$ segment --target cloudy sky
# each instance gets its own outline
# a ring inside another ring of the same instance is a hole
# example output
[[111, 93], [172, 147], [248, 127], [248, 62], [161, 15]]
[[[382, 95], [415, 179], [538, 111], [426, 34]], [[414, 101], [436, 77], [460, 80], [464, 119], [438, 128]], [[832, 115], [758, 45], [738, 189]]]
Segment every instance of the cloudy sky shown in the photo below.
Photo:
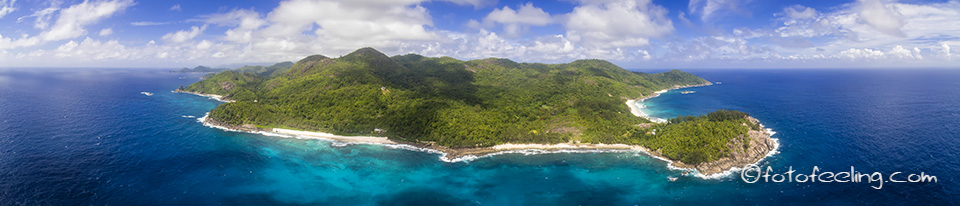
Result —
[[174, 67], [295, 61], [313, 53], [336, 57], [362, 47], [373, 47], [389, 55], [417, 53], [429, 56], [449, 56], [465, 60], [492, 57], [508, 58], [524, 62], [558, 63], [587, 58], [605, 59], [627, 68], [767, 68], [958, 67], [960, 61], [960, 1], [880, 0], [769, 1], [747, 0], [570, 0], [548, 1], [478, 0], [291, 0], [277, 1], [255, 0], [218, 1], [122, 0], [0, 0], [0, 67]]

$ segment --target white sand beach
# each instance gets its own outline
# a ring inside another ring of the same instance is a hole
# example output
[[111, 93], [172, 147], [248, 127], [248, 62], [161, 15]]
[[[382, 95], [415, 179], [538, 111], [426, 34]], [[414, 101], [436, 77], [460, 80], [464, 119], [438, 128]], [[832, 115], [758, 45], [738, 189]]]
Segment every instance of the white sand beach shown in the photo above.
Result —
[[368, 143], [391, 144], [397, 144], [397, 142], [392, 141], [385, 137], [361, 136], [346, 136], [336, 135], [328, 133], [303, 131], [286, 129], [279, 129], [275, 128], [271, 130], [274, 133], [293, 136], [298, 137], [319, 138], [335, 140], [345, 142], [361, 142]]

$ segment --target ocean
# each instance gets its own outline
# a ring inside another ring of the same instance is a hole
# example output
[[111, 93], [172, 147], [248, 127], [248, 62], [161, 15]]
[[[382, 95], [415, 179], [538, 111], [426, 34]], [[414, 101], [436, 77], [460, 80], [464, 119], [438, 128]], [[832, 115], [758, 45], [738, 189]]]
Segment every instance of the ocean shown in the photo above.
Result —
[[[815, 166], [822, 172], [843, 172], [876, 173], [905, 180], [912, 174], [936, 176], [936, 182], [884, 182], [878, 190], [879, 182], [805, 182], [743, 181], [740, 171], [714, 180], [682, 175], [682, 171], [667, 169], [667, 163], [636, 152], [602, 153], [505, 154], [463, 162], [442, 162], [437, 154], [374, 145], [352, 144], [231, 132], [203, 126], [197, 119], [221, 103], [201, 96], [169, 92], [177, 87], [198, 81], [199, 74], [174, 74], [160, 69], [79, 69], [22, 68], [0, 70], [0, 205], [471, 205], [800, 205], [960, 205], [960, 182], [960, 69], [820, 69], [684, 70], [721, 84], [671, 91], [644, 102], [646, 114], [664, 118], [680, 115], [698, 115], [724, 108], [748, 112], [773, 131], [780, 144], [779, 153], [762, 161], [758, 166], [782, 174], [791, 167], [799, 174], [810, 174]], [[696, 91], [686, 95], [679, 91]]]

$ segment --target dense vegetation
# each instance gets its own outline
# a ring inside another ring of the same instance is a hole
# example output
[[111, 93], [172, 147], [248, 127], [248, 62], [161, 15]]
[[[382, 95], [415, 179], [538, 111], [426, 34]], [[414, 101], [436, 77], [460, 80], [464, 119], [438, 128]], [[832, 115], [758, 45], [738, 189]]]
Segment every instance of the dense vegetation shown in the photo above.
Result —
[[238, 73], [251, 73], [256, 74], [260, 76], [267, 77], [274, 77], [284, 73], [292, 66], [295, 64], [289, 61], [285, 62], [277, 63], [270, 66], [245, 66], [232, 70]]
[[[697, 164], [703, 162], [712, 161], [729, 155], [730, 149], [727, 145], [732, 139], [742, 135], [746, 137], [749, 130], [759, 130], [759, 125], [752, 122], [745, 118], [749, 115], [743, 112], [727, 110], [720, 110], [696, 117], [692, 116], [682, 116], [668, 120], [668, 123], [654, 125], [647, 133], [641, 134], [638, 143], [653, 150], [660, 150], [661, 154], [671, 159], [691, 164]], [[749, 146], [745, 143], [744, 147]]]
[[565, 64], [518, 63], [505, 59], [493, 58], [463, 61], [448, 57], [430, 58], [412, 54], [389, 57], [371, 48], [364, 48], [339, 58], [330, 58], [320, 55], [310, 56], [279, 72], [273, 73], [227, 71], [188, 86], [187, 91], [224, 95], [235, 102], [222, 104], [210, 113], [212, 119], [235, 125], [250, 124], [266, 128], [287, 128], [350, 135], [369, 135], [380, 130], [384, 136], [407, 141], [430, 141], [450, 147], [489, 146], [504, 143], [555, 143], [573, 141], [596, 143], [639, 143], [645, 131], [634, 125], [649, 121], [632, 115], [624, 101], [678, 85], [691, 85], [707, 83], [703, 78], [677, 70], [654, 74], [631, 72], [603, 60], [580, 60]]

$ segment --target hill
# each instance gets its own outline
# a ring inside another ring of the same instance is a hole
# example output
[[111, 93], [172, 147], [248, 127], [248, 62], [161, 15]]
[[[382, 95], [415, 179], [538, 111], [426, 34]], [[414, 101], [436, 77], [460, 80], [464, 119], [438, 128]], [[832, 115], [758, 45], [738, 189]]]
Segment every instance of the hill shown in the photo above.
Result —
[[203, 66], [197, 66], [197, 67], [190, 69], [192, 68], [186, 68], [186, 67], [176, 71], [172, 71], [170, 72], [179, 73], [214, 73], [229, 70], [228, 68], [214, 68]]
[[247, 72], [227, 71], [188, 86], [185, 91], [221, 95], [236, 102], [222, 104], [210, 112], [209, 119], [227, 124], [263, 128], [279, 128], [326, 132], [335, 134], [387, 136], [394, 140], [408, 142], [427, 142], [453, 148], [483, 147], [506, 143], [555, 143], [572, 142], [595, 143], [635, 143], [640, 132], [635, 125], [649, 121], [632, 115], [624, 101], [651, 94], [655, 91], [683, 86], [709, 84], [706, 80], [679, 70], [653, 74], [630, 72], [604, 60], [579, 60], [565, 64], [519, 63], [510, 60], [493, 58], [463, 61], [448, 57], [433, 58], [412, 54], [389, 57], [372, 48], [363, 48], [339, 58], [333, 58], [317, 55], [302, 59], [286, 70], [265, 76]]
[[288, 62], [283, 62], [274, 64], [270, 66], [250, 66], [248, 65], [232, 70], [239, 73], [251, 73], [259, 75], [265, 77], [274, 77], [287, 71], [295, 63], [287, 61]]

